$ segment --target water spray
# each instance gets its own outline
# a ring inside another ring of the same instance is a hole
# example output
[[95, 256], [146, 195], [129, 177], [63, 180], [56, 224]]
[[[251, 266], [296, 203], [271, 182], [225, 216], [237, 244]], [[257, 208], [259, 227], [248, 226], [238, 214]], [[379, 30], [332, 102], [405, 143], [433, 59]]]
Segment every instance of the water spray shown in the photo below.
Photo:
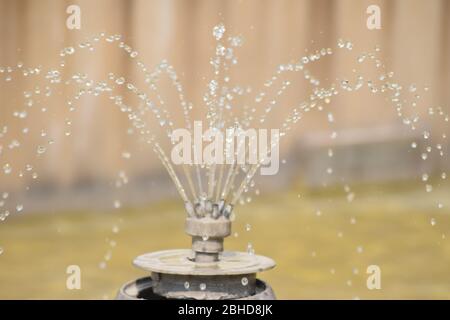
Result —
[[[8, 74], [4, 80], [8, 82], [12, 80], [11, 75], [31, 75], [45, 77], [45, 88], [23, 91], [24, 103], [28, 108], [40, 106], [42, 112], [47, 109], [42, 103], [52, 96], [52, 92], [60, 92], [56, 85], [74, 85], [77, 93], [66, 101], [69, 113], [75, 111], [80, 97], [104, 95], [109, 98], [120, 111], [126, 114], [136, 132], [154, 151], [169, 175], [185, 206], [186, 214], [185, 231], [192, 239], [191, 249], [160, 251], [141, 255], [133, 261], [136, 266], [148, 272], [150, 276], [126, 283], [118, 293], [117, 299], [275, 299], [271, 286], [257, 278], [257, 273], [273, 268], [276, 264], [271, 259], [248, 252], [233, 252], [224, 250], [224, 239], [231, 234], [234, 207], [239, 203], [246, 203], [243, 197], [252, 187], [252, 183], [257, 170], [265, 165], [272, 152], [278, 154], [278, 140], [272, 142], [267, 154], [256, 163], [246, 162], [191, 164], [183, 163], [177, 171], [174, 163], [159, 144], [152, 130], [154, 124], [147, 121], [147, 116], [153, 114], [159, 127], [171, 138], [175, 128], [174, 122], [158, 90], [158, 82], [162, 76], [168, 77], [178, 94], [185, 124], [183, 129], [193, 132], [190, 114], [193, 105], [186, 101], [181, 83], [173, 67], [164, 60], [153, 70], [148, 69], [141, 61], [136, 59], [137, 52], [123, 42], [121, 36], [101, 34], [75, 47], [67, 47], [60, 54], [61, 61], [58, 68], [44, 71], [41, 67], [24, 69], [22, 62], [13, 67], [0, 68], [0, 72]], [[217, 42], [215, 55], [210, 61], [214, 69], [214, 78], [210, 81], [203, 100], [208, 110], [207, 117], [209, 127], [215, 131], [230, 128], [246, 130], [262, 126], [278, 103], [279, 99], [292, 83], [283, 79], [293, 72], [300, 72], [310, 86], [306, 99], [292, 106], [287, 106], [288, 115], [279, 126], [281, 138], [309, 112], [326, 110], [328, 104], [341, 92], [355, 92], [366, 87], [373, 93], [386, 95], [404, 126], [415, 132], [421, 119], [415, 112], [419, 97], [416, 86], [410, 86], [407, 94], [414, 94], [412, 103], [405, 98], [403, 86], [393, 78], [393, 73], [387, 71], [378, 56], [378, 48], [357, 58], [357, 63], [372, 63], [381, 74], [376, 78], [367, 78], [360, 75], [352, 79], [338, 79], [339, 83], [324, 85], [308, 70], [309, 66], [332, 54], [335, 49], [323, 48], [302, 57], [297, 61], [279, 66], [272, 76], [264, 84], [264, 88], [254, 96], [251, 89], [232, 84], [228, 75], [229, 68], [237, 63], [233, 50], [241, 44], [240, 36], [224, 38], [225, 27], [221, 23], [213, 28], [213, 36]], [[122, 76], [109, 73], [107, 79], [97, 81], [80, 72], [73, 74], [64, 70], [68, 58], [83, 50], [92, 50], [101, 40], [126, 52], [145, 77], [147, 87], [141, 88]], [[444, 132], [434, 146], [430, 136], [430, 131], [424, 130], [423, 137], [426, 147], [421, 153], [421, 160], [428, 160], [433, 151], [443, 158], [445, 152], [442, 148], [449, 142]], [[17, 172], [21, 178], [28, 173], [34, 181], [39, 177], [30, 164], [23, 168], [4, 162], [3, 175], [11, 175]], [[14, 149], [20, 146], [18, 139], [4, 145], [2, 139], [6, 140], [8, 127], [4, 126], [0, 134], [0, 151]], [[440, 108], [429, 108], [428, 116], [437, 116], [449, 123], [449, 115]], [[36, 157], [41, 157], [55, 140], [51, 139], [36, 146]], [[10, 210], [6, 208], [8, 193], [3, 193], [0, 221], [5, 220], [10, 214]], [[340, 38], [336, 50], [351, 50], [354, 45]], [[137, 105], [128, 104], [122, 90], [138, 99]], [[71, 136], [72, 119], [65, 121], [65, 136]], [[27, 117], [27, 111], [14, 111], [13, 116], [21, 120]], [[10, 203], [17, 213], [23, 211], [23, 203]], [[433, 191], [427, 175], [422, 179], [428, 192]], [[242, 105], [235, 98], [248, 98], [251, 103]], [[328, 122], [334, 122], [333, 113], [328, 113]], [[233, 142], [226, 138], [226, 152]], [[415, 140], [410, 147], [415, 150], [418, 145]], [[47, 132], [41, 131], [41, 137], [47, 137]], [[24, 128], [22, 134], [28, 134], [28, 128]], [[330, 139], [335, 139], [337, 135], [334, 131]], [[446, 180], [447, 174], [443, 172], [441, 178]], [[153, 99], [152, 94], [156, 94], [158, 99]], [[239, 143], [237, 150], [242, 150]]]

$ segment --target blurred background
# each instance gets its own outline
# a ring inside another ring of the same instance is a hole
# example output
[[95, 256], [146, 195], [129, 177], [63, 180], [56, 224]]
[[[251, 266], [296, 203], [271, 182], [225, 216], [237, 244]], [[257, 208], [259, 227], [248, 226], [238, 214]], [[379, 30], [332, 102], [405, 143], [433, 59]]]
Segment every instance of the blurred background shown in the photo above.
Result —
[[[359, 64], [356, 59], [364, 52], [374, 52], [376, 47], [386, 73], [393, 72], [396, 81], [409, 90], [409, 98], [418, 100], [413, 113], [421, 116], [413, 132], [404, 124], [386, 95], [376, 95], [367, 90], [337, 95], [327, 108], [333, 112], [334, 122], [330, 123], [326, 112], [310, 112], [283, 141], [280, 150], [282, 163], [279, 175], [261, 178], [258, 185], [261, 195], [236, 210], [235, 234], [225, 243], [228, 249], [245, 250], [250, 242], [257, 252], [275, 259], [279, 266], [261, 276], [271, 283], [279, 298], [298, 299], [450, 298], [450, 208], [450, 186], [446, 178], [450, 163], [447, 155], [449, 127], [444, 118], [450, 107], [450, 4], [446, 0], [341, 1], [236, 1], [150, 1], [100, 0], [94, 1], [18, 0], [0, 0], [0, 67], [15, 66], [21, 62], [26, 66], [40, 66], [45, 70], [58, 67], [61, 49], [83, 43], [100, 33], [123, 35], [123, 41], [139, 53], [139, 58], [150, 70], [165, 58], [175, 67], [188, 99], [194, 104], [193, 118], [201, 118], [205, 111], [203, 96], [212, 73], [209, 59], [214, 53], [213, 27], [223, 21], [229, 35], [242, 35], [245, 44], [236, 51], [239, 62], [231, 73], [238, 83], [258, 89], [271, 77], [278, 65], [295, 61], [322, 48], [333, 48], [335, 53], [311, 67], [311, 72], [325, 84], [361, 76], [378, 79], [380, 69]], [[91, 299], [112, 298], [122, 283], [144, 274], [131, 266], [132, 259], [143, 252], [190, 246], [189, 238], [183, 234], [184, 211], [172, 184], [156, 156], [131, 130], [130, 121], [105, 97], [85, 96], [77, 102], [77, 110], [70, 114], [65, 106], [74, 93], [73, 88], [60, 86], [47, 101], [33, 101], [37, 106], [25, 119], [17, 115], [24, 109], [24, 92], [43, 88], [43, 79], [13, 75], [10, 81], [6, 71], [0, 74], [0, 128], [1, 132], [0, 165], [11, 164], [13, 174], [0, 174], [0, 192], [8, 192], [8, 199], [24, 206], [24, 210], [2, 207], [12, 213], [0, 225], [0, 298], [44, 298]], [[100, 45], [92, 52], [84, 52], [64, 58], [66, 76], [80, 72], [99, 82], [113, 72], [142, 85], [145, 79], [127, 54], [115, 47]], [[267, 127], [277, 127], [292, 107], [310, 96], [310, 86], [300, 73], [291, 75], [293, 85], [279, 101], [278, 110], [270, 116]], [[180, 122], [182, 116], [173, 89], [169, 83], [162, 82], [160, 87], [168, 109]], [[82, 290], [66, 290], [66, 266], [78, 264], [82, 271]], [[373, 263], [382, 269], [382, 290], [368, 290], [366, 286], [366, 268]], [[81, 30], [68, 30], [66, 8], [73, 3], [81, 7]], [[381, 30], [369, 30], [366, 25], [368, 6], [374, 4], [381, 8]], [[339, 38], [351, 41], [354, 47], [349, 51], [335, 50]], [[50, 135], [54, 142], [43, 155], [36, 157], [36, 147], [48, 141]], [[23, 168], [30, 163], [39, 177], [29, 174], [22, 176], [17, 168]], [[443, 155], [425, 149], [442, 140]], [[433, 188], [432, 193], [424, 186], [424, 175]], [[424, 129], [432, 134], [428, 140], [422, 140]], [[238, 103], [251, 104], [250, 98], [243, 98]], [[70, 135], [66, 135], [69, 116], [71, 120]], [[420, 155], [424, 152], [430, 153], [425, 162]], [[21, 148], [10, 147], [18, 140]]]

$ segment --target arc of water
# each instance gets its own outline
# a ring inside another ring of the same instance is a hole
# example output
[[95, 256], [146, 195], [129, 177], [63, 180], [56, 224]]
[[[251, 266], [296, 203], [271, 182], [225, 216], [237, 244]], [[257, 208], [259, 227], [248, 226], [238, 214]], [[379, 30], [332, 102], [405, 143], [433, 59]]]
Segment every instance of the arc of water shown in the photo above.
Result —
[[[266, 82], [265, 86], [269, 88], [279, 79], [279, 75], [287, 71], [301, 71], [314, 87], [314, 92], [311, 96], [311, 102], [294, 109], [293, 116], [286, 119], [282, 126], [284, 133], [290, 129], [289, 123], [295, 123], [301, 118], [302, 114], [299, 110], [307, 112], [316, 106], [314, 101], [324, 99], [326, 90], [318, 88], [319, 83], [304, 67], [307, 63], [319, 60], [323, 55], [332, 54], [331, 49], [323, 49], [305, 61], [304, 56], [301, 63], [280, 66], [275, 76]], [[216, 202], [221, 195], [225, 200], [234, 185], [234, 181], [240, 171], [240, 166], [234, 162], [230, 167], [222, 190], [222, 180], [224, 176], [225, 165], [221, 166], [217, 183], [215, 177], [216, 166], [208, 166], [208, 195], [211, 200], [215, 192]], [[158, 77], [156, 75], [164, 72], [168, 74], [179, 95], [184, 112], [186, 127], [190, 129], [189, 111], [190, 105], [185, 101], [181, 84], [172, 66], [166, 64], [158, 66], [156, 74], [149, 77], [150, 88], [156, 93], [156, 97], [162, 108], [164, 103], [156, 85]], [[154, 145], [154, 149], [174, 182], [181, 197], [185, 202], [190, 201], [172, 165], [159, 144], [154, 143], [153, 135], [147, 142]], [[216, 126], [222, 122], [223, 111], [223, 102], [221, 98], [226, 91], [222, 88], [218, 99], [216, 88], [212, 103], [208, 105], [212, 111], [209, 118], [212, 124]], [[233, 206], [245, 191], [262, 162], [250, 167], [231, 200]], [[392, 102], [399, 101], [401, 87], [388, 81], [384, 81], [377, 89], [369, 79], [368, 85], [373, 93], [382, 92], [388, 89], [394, 92]], [[351, 86], [347, 80], [342, 81], [341, 89], [348, 91], [356, 91], [364, 85], [362, 76], [357, 82], [355, 86]], [[183, 167], [183, 171], [187, 179], [189, 187], [195, 200], [198, 196], [195, 192], [195, 187], [190, 176], [189, 168]], [[52, 83], [60, 83], [60, 71], [53, 71], [47, 79]], [[215, 73], [216, 85], [219, 81], [220, 65], [225, 69], [224, 61], [219, 59], [218, 69]], [[269, 103], [266, 113], [261, 116], [260, 120], [265, 118], [267, 114], [276, 104], [276, 100], [272, 99]], [[197, 165], [197, 176], [200, 194], [202, 195], [201, 174]], [[291, 83], [283, 82], [281, 88], [277, 93], [278, 98]], [[255, 98], [257, 105], [266, 95], [266, 91]], [[138, 95], [137, 88], [132, 85], [126, 87]], [[163, 109], [166, 120], [170, 119], [170, 115], [167, 109]], [[398, 116], [402, 118], [401, 106], [397, 105]], [[377, 63], [381, 65], [373, 54], [367, 55]], [[145, 73], [147, 68], [141, 63], [137, 63]], [[133, 50], [127, 46], [121, 45], [127, 52]], [[448, 115], [441, 114], [448, 123]], [[257, 108], [252, 108], [249, 112], [254, 113]], [[250, 126], [250, 121], [244, 123], [244, 126]], [[172, 122], [168, 120], [168, 127], [172, 126]], [[410, 126], [413, 131], [415, 128], [411, 122]], [[83, 46], [89, 49], [93, 46]], [[93, 93], [87, 89], [86, 93]]]

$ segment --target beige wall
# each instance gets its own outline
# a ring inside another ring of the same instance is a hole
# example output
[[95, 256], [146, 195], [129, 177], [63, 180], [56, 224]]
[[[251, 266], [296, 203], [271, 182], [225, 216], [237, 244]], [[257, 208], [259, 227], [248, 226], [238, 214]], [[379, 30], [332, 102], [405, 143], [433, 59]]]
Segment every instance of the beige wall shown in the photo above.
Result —
[[[222, 20], [230, 32], [244, 35], [245, 45], [239, 51], [239, 65], [233, 73], [236, 79], [257, 88], [270, 76], [277, 65], [298, 59], [307, 49], [314, 50], [323, 47], [336, 47], [337, 38], [349, 39], [355, 44], [351, 55], [338, 53], [320, 63], [313, 71], [327, 81], [352, 76], [352, 69], [359, 65], [355, 62], [356, 53], [372, 50], [375, 45], [380, 45], [387, 69], [395, 72], [397, 79], [406, 85], [413, 83], [430, 86], [430, 92], [422, 99], [424, 108], [433, 105], [448, 106], [450, 100], [450, 3], [445, 0], [353, 1], [296, 1], [228, 0], [179, 1], [171, 0], [152, 1], [98, 0], [94, 1], [18, 0], [1, 0], [0, 5], [0, 66], [13, 65], [22, 60], [27, 65], [42, 65], [44, 69], [58, 63], [58, 53], [64, 46], [77, 44], [87, 37], [103, 31], [109, 34], [122, 34], [127, 42], [139, 52], [141, 59], [151, 68], [163, 59], [168, 59], [176, 68], [186, 88], [187, 97], [194, 102], [197, 118], [204, 111], [201, 101], [210, 72], [208, 60], [212, 52], [211, 28]], [[42, 180], [68, 185], [87, 179], [113, 180], [119, 169], [126, 168], [130, 176], [148, 174], [159, 165], [149, 148], [125, 132], [129, 125], [128, 120], [105, 98], [85, 97], [79, 105], [78, 111], [73, 115], [72, 136], [64, 138], [64, 119], [69, 116], [64, 106], [66, 97], [74, 91], [62, 88], [47, 103], [50, 111], [45, 114], [34, 110], [25, 123], [11, 117], [12, 111], [22, 109], [22, 92], [39, 84], [35, 79], [17, 77], [10, 83], [0, 82], [0, 128], [8, 124], [9, 134], [0, 142], [6, 150], [8, 142], [15, 137], [24, 145], [14, 152], [4, 151], [0, 163], [11, 162], [17, 169], [29, 162], [37, 165]], [[331, 106], [336, 118], [335, 128], [364, 127], [398, 124], [399, 120], [392, 108], [383, 97], [375, 97], [366, 91], [354, 95], [346, 94], [338, 97]], [[106, 78], [109, 71], [136, 79], [137, 84], [142, 85], [142, 77], [123, 52], [102, 46], [91, 55], [83, 54], [67, 59], [66, 75], [76, 72], [85, 72], [95, 79]], [[299, 74], [293, 77], [296, 85], [281, 101], [278, 111], [271, 116], [271, 126], [275, 126], [288, 112], [282, 109], [293, 105], [305, 98], [305, 86]], [[304, 132], [329, 130], [324, 113], [313, 113], [300, 123], [282, 150], [287, 153], [291, 142]], [[78, 32], [65, 29], [66, 7], [75, 3], [82, 8], [82, 28]], [[366, 9], [369, 4], [379, 4], [382, 9], [382, 30], [370, 32], [366, 27]], [[38, 133], [44, 128], [57, 141], [39, 161], [34, 160], [36, 147], [42, 140]], [[27, 185], [27, 178], [19, 179], [15, 176], [5, 176], [0, 173], [0, 185]], [[174, 98], [168, 98], [169, 108], [175, 116], [180, 113]], [[133, 158], [127, 161], [120, 156], [123, 151], [130, 151]], [[24, 126], [30, 127], [30, 134], [23, 136], [20, 132]], [[373, 69], [366, 69], [363, 74], [370, 76], [378, 75]], [[164, 88], [168, 97], [174, 91]], [[429, 122], [428, 126], [436, 126], [438, 122]]]

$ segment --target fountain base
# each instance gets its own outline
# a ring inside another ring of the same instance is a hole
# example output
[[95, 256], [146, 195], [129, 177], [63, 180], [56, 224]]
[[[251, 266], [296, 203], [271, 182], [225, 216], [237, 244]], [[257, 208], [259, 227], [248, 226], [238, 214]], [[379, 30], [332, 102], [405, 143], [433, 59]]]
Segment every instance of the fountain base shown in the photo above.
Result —
[[[145, 277], [126, 283], [119, 291], [117, 295], [117, 300], [162, 300], [171, 299], [164, 296], [154, 293], [153, 288], [153, 281], [151, 277]], [[271, 287], [266, 283], [256, 278], [256, 291], [253, 295], [242, 298], [236, 300], [272, 300], [276, 299], [275, 295]]]
[[121, 289], [118, 294], [117, 299], [133, 300], [138, 299], [180, 299], [217, 300], [229, 299], [256, 300], [265, 300], [276, 299], [270, 286], [256, 278], [256, 273], [270, 269], [275, 266], [274, 261], [266, 257], [246, 253], [225, 251], [221, 253], [218, 261], [197, 263], [194, 258], [195, 254], [192, 250], [168, 250], [141, 255], [134, 260], [134, 264], [140, 268], [151, 272], [151, 276], [127, 283]]

